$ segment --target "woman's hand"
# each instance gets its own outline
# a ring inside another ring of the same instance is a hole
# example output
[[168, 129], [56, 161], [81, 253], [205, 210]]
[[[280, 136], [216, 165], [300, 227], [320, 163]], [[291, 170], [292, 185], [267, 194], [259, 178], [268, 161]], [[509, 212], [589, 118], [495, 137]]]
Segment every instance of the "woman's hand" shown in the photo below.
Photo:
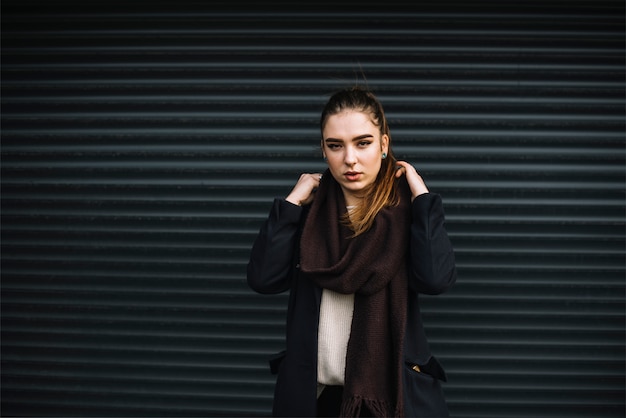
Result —
[[399, 178], [403, 175], [406, 175], [407, 181], [409, 185], [410, 189], [412, 193], [412, 201], [418, 196], [422, 194], [429, 193], [429, 191], [422, 178], [417, 172], [415, 168], [410, 164], [404, 161], [397, 161], [396, 163], [399, 167], [396, 173], [396, 177]]
[[322, 177], [322, 173], [303, 173], [300, 177], [298, 181], [286, 199], [289, 202], [300, 206], [308, 204], [312, 202], [314, 196], [314, 192], [319, 186]]

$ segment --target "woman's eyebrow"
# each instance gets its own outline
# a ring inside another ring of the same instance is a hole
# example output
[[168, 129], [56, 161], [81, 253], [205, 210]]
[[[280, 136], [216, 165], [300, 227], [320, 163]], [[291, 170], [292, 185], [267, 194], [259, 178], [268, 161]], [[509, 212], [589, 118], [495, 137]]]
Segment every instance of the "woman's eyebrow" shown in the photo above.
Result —
[[352, 141], [356, 141], [368, 138], [373, 138], [373, 135], [369, 134], [362, 134], [364, 135], [360, 135], [352, 139]]
[[[358, 141], [367, 138], [373, 138], [373, 135], [369, 134], [364, 134], [353, 138], [352, 141]], [[326, 142], [339, 142], [343, 143], [344, 141], [341, 139], [339, 139], [330, 137], [323, 140]]]
[[335, 138], [330, 137], [323, 140], [326, 142], [339, 142], [343, 143], [343, 140]]

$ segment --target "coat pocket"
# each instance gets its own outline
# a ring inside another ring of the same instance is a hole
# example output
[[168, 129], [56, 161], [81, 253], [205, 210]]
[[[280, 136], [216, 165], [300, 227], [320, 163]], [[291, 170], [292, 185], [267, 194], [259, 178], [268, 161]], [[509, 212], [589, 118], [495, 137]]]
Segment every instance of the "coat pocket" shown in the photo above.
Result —
[[270, 372], [275, 375], [278, 374], [279, 369], [282, 362], [286, 356], [286, 350], [284, 350], [280, 352], [273, 355], [269, 357]]
[[420, 362], [415, 358], [405, 357], [405, 362], [408, 367], [413, 370], [421, 373], [425, 373], [439, 380], [446, 382], [447, 378], [445, 371], [439, 362], [434, 356], [430, 356], [427, 362]]
[[405, 416], [410, 417], [449, 417], [449, 412], [440, 383], [439, 378], [428, 373], [423, 369], [428, 369], [428, 364], [421, 366], [407, 361], [403, 370], [404, 396], [404, 408]]

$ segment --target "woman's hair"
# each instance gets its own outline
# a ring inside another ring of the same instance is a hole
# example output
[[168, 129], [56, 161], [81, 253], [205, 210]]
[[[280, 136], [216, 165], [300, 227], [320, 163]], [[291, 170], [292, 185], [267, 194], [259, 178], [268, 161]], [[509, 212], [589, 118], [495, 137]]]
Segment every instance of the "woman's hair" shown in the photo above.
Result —
[[358, 86], [339, 90], [331, 96], [322, 111], [320, 123], [322, 134], [328, 118], [345, 110], [354, 110], [368, 114], [373, 124], [379, 128], [381, 136], [386, 134], [389, 139], [387, 157], [383, 159], [380, 170], [376, 179], [369, 189], [365, 190], [362, 204], [358, 206], [343, 220], [357, 236], [367, 231], [371, 227], [378, 212], [385, 207], [399, 205], [399, 196], [397, 190], [395, 174], [396, 170], [396, 159], [393, 154], [391, 146], [391, 138], [387, 122], [382, 105], [373, 93]]

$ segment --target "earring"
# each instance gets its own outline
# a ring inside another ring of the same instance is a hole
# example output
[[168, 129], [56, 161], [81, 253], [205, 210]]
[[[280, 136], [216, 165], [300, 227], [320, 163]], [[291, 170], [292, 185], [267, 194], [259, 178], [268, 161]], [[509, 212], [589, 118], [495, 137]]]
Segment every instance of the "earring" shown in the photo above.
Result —
[[326, 156], [324, 156], [323, 159], [326, 163], [327, 161], [328, 160]]
[[387, 155], [387, 153], [383, 153], [382, 155], [382, 159], [386, 159]]

